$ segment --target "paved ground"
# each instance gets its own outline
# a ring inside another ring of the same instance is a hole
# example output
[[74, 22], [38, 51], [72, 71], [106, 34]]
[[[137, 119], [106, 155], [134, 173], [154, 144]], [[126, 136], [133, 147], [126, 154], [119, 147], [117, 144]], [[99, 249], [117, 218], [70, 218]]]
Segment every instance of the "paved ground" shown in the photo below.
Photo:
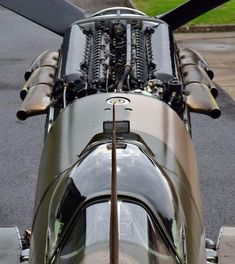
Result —
[[97, 1], [91, 0], [72, 0], [72, 2], [80, 7], [84, 10], [86, 10], [88, 14], [92, 14], [103, 9], [113, 7], [119, 6], [120, 7], [132, 7], [128, 0], [111, 0], [113, 1], [107, 0], [101, 0]]
[[37, 117], [26, 120], [24, 123], [18, 121], [15, 114], [21, 103], [19, 96], [19, 92], [24, 81], [23, 74], [35, 56], [44, 50], [55, 50], [60, 47], [61, 38], [50, 32], [6, 10], [0, 10], [0, 183], [0, 225], [17, 225], [23, 230], [30, 227], [35, 193], [35, 189], [41, 149], [43, 145], [43, 137], [44, 117]]
[[[36, 180], [43, 139], [43, 124], [44, 118], [36, 117], [30, 119], [23, 123], [16, 120], [15, 114], [20, 104], [19, 91], [23, 81], [23, 74], [34, 57], [43, 50], [50, 49], [54, 50], [60, 46], [61, 38], [5, 10], [0, 10], [0, 125], [0, 204], [0, 224], [17, 224], [21, 229], [30, 228]], [[235, 103], [222, 89], [218, 100], [224, 113], [219, 120], [212, 120], [208, 117], [193, 115], [193, 137], [198, 155], [204, 201], [206, 229], [209, 237], [216, 238], [221, 224], [235, 224], [235, 195], [234, 191], [235, 181], [235, 149], [234, 145], [235, 137]], [[196, 43], [189, 40], [190, 35], [186, 35], [184, 43]], [[198, 45], [207, 41], [207, 35], [198, 41]]]
[[193, 48], [197, 50], [206, 58], [209, 63], [215, 74], [214, 82], [218, 83], [235, 101], [235, 31], [233, 32], [208, 33], [180, 34], [175, 34], [177, 40], [180, 45], [189, 47]]
[[207, 60], [215, 74], [214, 82], [218, 84], [222, 89], [219, 90], [219, 95], [217, 100], [222, 111], [222, 115], [219, 120], [209, 121], [206, 117], [193, 115], [192, 121], [193, 127], [193, 137], [198, 157], [201, 179], [201, 187], [204, 204], [205, 224], [208, 236], [214, 239], [219, 226], [226, 225], [235, 225], [235, 194], [234, 190], [235, 186], [235, 101], [235, 32], [222, 32], [218, 33], [192, 33], [183, 34], [179, 33], [175, 34], [178, 45], [195, 49], [201, 53]]

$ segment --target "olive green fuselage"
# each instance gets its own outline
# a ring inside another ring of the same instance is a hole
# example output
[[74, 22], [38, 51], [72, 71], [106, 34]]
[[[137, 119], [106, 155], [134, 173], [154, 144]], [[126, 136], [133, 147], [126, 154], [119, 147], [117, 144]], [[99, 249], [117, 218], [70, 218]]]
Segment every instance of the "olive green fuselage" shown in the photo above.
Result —
[[177, 114], [166, 104], [148, 96], [136, 94], [112, 93], [106, 94], [91, 95], [75, 101], [60, 113], [50, 130], [46, 140], [42, 155], [37, 187], [33, 228], [33, 233], [30, 251], [30, 263], [43, 263], [44, 253], [45, 253], [49, 213], [48, 214], [50, 204], [51, 196], [55, 189], [58, 181], [56, 177], [72, 166], [79, 158], [83, 151], [94, 136], [103, 133], [103, 121], [112, 121], [112, 106], [108, 103], [110, 98], [124, 99], [125, 103], [116, 105], [116, 121], [129, 121], [130, 125], [130, 132], [139, 135], [149, 149], [154, 159], [171, 180], [172, 186], [183, 209], [184, 225], [186, 237], [185, 241], [187, 258], [188, 263], [194, 264], [205, 263], [205, 244], [199, 182], [196, 159], [190, 135], [186, 129], [183, 122]]

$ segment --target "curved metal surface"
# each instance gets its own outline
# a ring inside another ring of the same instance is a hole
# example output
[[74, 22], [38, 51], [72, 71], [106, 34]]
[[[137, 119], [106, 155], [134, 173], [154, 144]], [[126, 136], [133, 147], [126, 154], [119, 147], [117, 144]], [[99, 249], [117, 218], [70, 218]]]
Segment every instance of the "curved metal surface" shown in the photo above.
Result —
[[[82, 75], [81, 66], [81, 65], [84, 60], [84, 56], [86, 41], [86, 36], [83, 32], [83, 29], [76, 24], [75, 24], [71, 27], [70, 27], [66, 30], [63, 42], [62, 49], [62, 62], [60, 75], [62, 76], [72, 74], [77, 74]], [[78, 46], [78, 42], [79, 44], [79, 49]]]
[[37, 68], [45, 66], [50, 66], [56, 68], [58, 63], [59, 52], [55, 51], [44, 51], [44, 52], [37, 56], [33, 61], [29, 69], [25, 72], [25, 76], [24, 76], [26, 81], [28, 80], [33, 71], [35, 71]]
[[199, 65], [204, 69], [211, 80], [214, 78], [214, 74], [207, 61], [206, 60], [200, 53], [193, 49], [185, 48], [180, 48], [179, 50], [179, 54], [180, 66], [183, 65], [183, 66], [188, 65]]
[[152, 62], [155, 66], [155, 68], [153, 72], [153, 78], [159, 79], [164, 82], [167, 81], [171, 80], [173, 78], [177, 77], [176, 61], [175, 54], [175, 45], [173, 35], [168, 25], [163, 23], [160, 23], [160, 24], [152, 28], [153, 29], [153, 33], [151, 34], [152, 50]]
[[[39, 174], [49, 174], [52, 178], [59, 173], [66, 169], [77, 160], [77, 156], [79, 156], [93, 137], [95, 135], [103, 132], [103, 121], [112, 121], [111, 109], [109, 105], [106, 101], [111, 98], [125, 97], [131, 102], [126, 105], [119, 105], [117, 108], [117, 121], [130, 120], [130, 127], [131, 131], [141, 136], [157, 158], [165, 153], [164, 149], [159, 149], [159, 145], [157, 141], [161, 141], [164, 144], [173, 152], [186, 175], [187, 175], [193, 186], [198, 186], [194, 179], [197, 179], [197, 168], [194, 150], [190, 136], [186, 130], [182, 121], [178, 116], [168, 105], [150, 97], [141, 95], [119, 94], [98, 94], [82, 98], [76, 101], [65, 109], [59, 116], [51, 129], [46, 141], [44, 149], [42, 154], [41, 167]], [[199, 197], [196, 192], [194, 196]], [[143, 110], [143, 105], [147, 107]], [[190, 156], [185, 154], [190, 152]], [[87, 116], [90, 118], [83, 118]]]
[[190, 83], [185, 86], [186, 90], [189, 94], [187, 96], [187, 103], [190, 112], [194, 112], [208, 115], [213, 118], [219, 118], [221, 114], [221, 111], [217, 103], [211, 93], [209, 89], [205, 84], [201, 83], [193, 82], [195, 83]]
[[[173, 197], [171, 189], [164, 174], [150, 158], [138, 147], [130, 143], [125, 143], [122, 148], [117, 148], [117, 171], [118, 191], [125, 192], [130, 192], [142, 197], [150, 203], [155, 210], [157, 212], [167, 221], [175, 218], [177, 207], [174, 201], [177, 197]], [[87, 197], [93, 194], [111, 190], [110, 178], [111, 172], [111, 149], [109, 149], [110, 144], [102, 144], [88, 153], [77, 165], [71, 172], [70, 176], [82, 197]]]
[[126, 7], [122, 7], [118, 6], [120, 7], [113, 7], [104, 9], [97, 12], [92, 15], [93, 16], [98, 16], [114, 14], [120, 15], [121, 13], [124, 14], [132, 14], [137, 15], [146, 16], [146, 14], [138, 10]]
[[216, 86], [206, 73], [204, 69], [200, 66], [196, 65], [192, 65], [188, 64], [190, 65], [182, 65], [181, 68], [181, 72], [183, 76], [183, 82], [185, 86], [192, 83], [200, 83], [204, 84], [210, 89], [211, 93], [215, 99], [217, 97], [218, 93]]
[[[55, 177], [71, 166], [79, 157], [95, 134], [103, 133], [103, 121], [112, 121], [112, 112], [110, 106], [107, 102], [112, 98], [126, 98], [129, 103], [117, 105], [116, 114], [116, 120], [121, 121], [125, 120], [130, 122], [130, 128], [131, 132], [138, 134], [150, 149], [154, 158], [165, 172], [172, 179], [172, 187], [176, 192], [182, 205], [185, 216], [187, 247], [188, 260], [194, 264], [203, 262], [205, 258], [204, 249], [205, 248], [202, 221], [201, 200], [196, 160], [191, 138], [186, 129], [182, 121], [174, 111], [167, 105], [151, 97], [141, 95], [129, 94], [99, 94], [86, 97], [76, 101], [65, 109], [57, 118], [47, 137], [42, 155], [38, 181], [35, 209], [39, 211], [34, 221], [35, 234], [40, 233], [41, 238], [34, 237], [34, 239], [45, 239], [46, 235], [38, 231], [37, 218], [47, 218], [48, 205], [46, 204], [46, 200], [38, 207], [42, 198], [42, 194], [46, 191], [45, 186], [49, 186], [54, 181]], [[35, 259], [40, 258], [43, 249], [35, 249]], [[87, 116], [90, 118], [83, 118]]]
[[23, 120], [24, 120], [31, 116], [43, 114], [46, 114], [49, 107], [52, 101], [51, 100], [51, 88], [49, 85], [45, 84], [38, 84], [32, 87], [31, 87], [28, 93], [21, 106], [19, 111], [17, 111], [17, 115], [18, 119]]

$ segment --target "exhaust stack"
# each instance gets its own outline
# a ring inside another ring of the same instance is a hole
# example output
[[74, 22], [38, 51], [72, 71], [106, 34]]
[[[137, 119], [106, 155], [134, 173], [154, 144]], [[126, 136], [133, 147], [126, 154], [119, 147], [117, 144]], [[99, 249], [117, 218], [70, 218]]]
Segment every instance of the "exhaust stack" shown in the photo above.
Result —
[[206, 85], [202, 83], [196, 82], [195, 83], [191, 83], [185, 86], [186, 90], [187, 94], [188, 93], [186, 102], [187, 102], [188, 107], [191, 112], [199, 113], [207, 115], [215, 119], [220, 117], [221, 113], [221, 111], [216, 102], [210, 91]]
[[20, 93], [20, 96], [23, 101], [20, 109], [17, 113], [17, 117], [21, 120], [24, 120], [30, 116], [43, 114], [47, 113], [47, 111], [51, 103], [52, 88], [54, 84], [56, 75], [59, 52], [55, 52], [45, 51], [35, 59], [31, 65], [30, 69], [25, 73], [25, 79], [26, 81]]
[[181, 67], [181, 72], [183, 76], [183, 79], [184, 85], [187, 85], [191, 83], [201, 83], [206, 85], [209, 89], [214, 98], [216, 98], [218, 95], [218, 91], [215, 84], [213, 82], [206, 74], [202, 67], [197, 65], [186, 65]]
[[207, 74], [210, 79], [212, 80], [214, 77], [214, 73], [206, 60], [200, 53], [193, 49], [186, 48], [184, 49], [179, 49], [179, 54], [180, 64], [183, 65], [198, 65], [202, 67]]
[[46, 114], [49, 107], [51, 103], [51, 96], [52, 90], [51, 86], [50, 86], [46, 84], [37, 84], [30, 89], [20, 108], [20, 109], [17, 113], [17, 118], [21, 120], [24, 120], [31, 116], [43, 114]]
[[190, 111], [203, 114], [208, 115], [213, 118], [217, 118], [221, 116], [221, 112], [214, 98], [216, 98], [218, 94], [218, 90], [212, 80], [214, 76], [213, 72], [203, 56], [194, 50], [188, 49], [180, 49], [179, 52], [180, 69], [187, 96], [187, 104]]
[[56, 70], [54, 67], [50, 66], [44, 66], [37, 68], [31, 75], [27, 81], [25, 83], [20, 93], [20, 96], [22, 100], [24, 100], [28, 92], [31, 88], [32, 87], [38, 84], [45, 84], [51, 86], [53, 86], [55, 77]]
[[58, 61], [59, 53], [54, 51], [45, 51], [42, 53], [34, 59], [29, 69], [26, 71], [24, 76], [25, 80], [26, 81], [27, 81], [33, 72], [38, 68], [44, 66], [50, 66], [56, 68], [57, 66]]

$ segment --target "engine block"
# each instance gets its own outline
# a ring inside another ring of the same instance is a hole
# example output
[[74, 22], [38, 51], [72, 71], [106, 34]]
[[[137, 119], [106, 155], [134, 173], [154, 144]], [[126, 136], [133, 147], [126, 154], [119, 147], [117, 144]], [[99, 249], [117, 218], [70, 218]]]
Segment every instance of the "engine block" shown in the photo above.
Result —
[[[179, 112], [183, 109], [184, 105], [182, 94], [182, 86], [177, 65], [177, 58], [175, 45], [172, 34], [168, 25], [161, 21], [156, 19], [149, 20], [144, 17], [129, 16], [120, 18], [109, 16], [102, 18], [94, 17], [74, 24], [67, 30], [61, 50], [61, 61], [59, 77], [54, 86], [53, 92], [53, 96], [58, 106], [62, 108], [65, 103], [67, 104], [74, 100], [90, 94], [112, 92], [138, 92], [153, 96], [168, 103], [175, 111]], [[63, 93], [66, 84], [66, 99]]]
[[74, 23], [66, 30], [60, 53], [46, 51], [36, 58], [25, 75], [26, 82], [21, 91], [21, 97], [24, 101], [20, 110], [17, 115], [21, 121], [32, 115], [46, 113], [50, 106], [55, 107], [56, 116], [70, 103], [77, 99], [97, 93], [137, 93], [146, 96], [150, 96], [167, 104], [185, 121], [189, 111], [205, 114], [217, 119], [221, 112], [215, 100], [218, 92], [212, 80], [214, 75], [208, 64], [201, 54], [194, 50], [178, 48], [174, 41], [172, 31], [164, 21], [156, 18], [150, 18], [136, 10], [115, 8], [101, 11], [89, 18]]

